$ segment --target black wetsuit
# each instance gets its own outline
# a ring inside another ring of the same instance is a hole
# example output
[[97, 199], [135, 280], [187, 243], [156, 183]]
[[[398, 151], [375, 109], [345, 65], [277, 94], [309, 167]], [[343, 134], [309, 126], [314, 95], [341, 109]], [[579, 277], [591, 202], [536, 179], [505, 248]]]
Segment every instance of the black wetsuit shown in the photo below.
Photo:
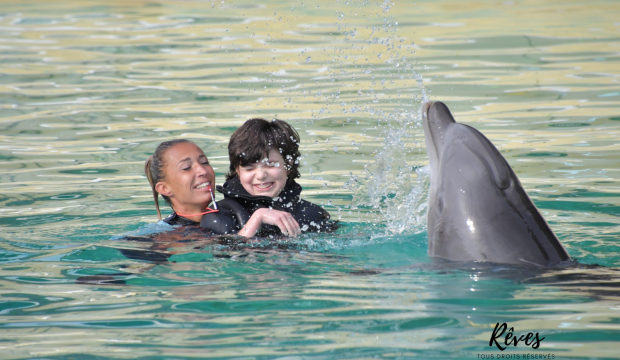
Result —
[[[270, 208], [291, 213], [302, 229], [303, 232], [333, 232], [338, 226], [337, 221], [332, 221], [328, 212], [319, 206], [309, 202], [300, 198], [300, 194], [302, 190], [301, 186], [294, 181], [286, 185], [278, 197], [273, 198], [265, 196], [255, 196], [251, 195], [243, 188], [238, 177], [226, 181], [223, 186], [216, 186], [217, 191], [222, 192], [226, 198], [222, 201], [231, 200], [238, 203], [250, 214], [261, 208]], [[283, 235], [277, 226], [263, 224], [257, 236], [278, 235]]]
[[185, 218], [179, 215], [175, 212], [174, 211], [169, 215], [162, 220], [170, 225], [172, 225], [191, 226], [192, 225], [196, 226], [199, 225], [199, 222], [194, 221], [190, 219]]
[[[171, 225], [194, 226], [199, 226], [203, 229], [215, 235], [236, 234], [245, 224], [251, 215], [238, 203], [229, 199], [224, 199], [217, 202], [219, 212], [210, 213], [203, 215], [201, 221], [197, 222], [179, 215], [175, 211], [162, 220]], [[211, 206], [209, 209], [213, 209]]]

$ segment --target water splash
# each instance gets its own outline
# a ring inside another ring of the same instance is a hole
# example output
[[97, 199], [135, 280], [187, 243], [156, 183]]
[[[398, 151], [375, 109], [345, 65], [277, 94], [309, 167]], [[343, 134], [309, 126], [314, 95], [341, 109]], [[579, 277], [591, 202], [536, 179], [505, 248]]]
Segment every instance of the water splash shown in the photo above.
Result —
[[[360, 129], [366, 138], [359, 144], [354, 140], [350, 142], [358, 151], [352, 153], [370, 157], [374, 160], [367, 163], [362, 171], [351, 175], [350, 180], [343, 186], [354, 194], [350, 210], [358, 211], [358, 220], [386, 226], [376, 228], [379, 232], [396, 233], [418, 233], [426, 230], [426, 199], [429, 181], [423, 142], [418, 140], [421, 134], [421, 104], [429, 100], [429, 93], [423, 84], [424, 78], [413, 68], [416, 62], [414, 42], [408, 44], [398, 34], [398, 23], [389, 12], [395, 4], [388, 0], [376, 5], [381, 11], [372, 10], [373, 5], [364, 0], [360, 3], [352, 3], [367, 20], [373, 19], [373, 23], [363, 28], [351, 18], [337, 13], [338, 30], [344, 35], [331, 41], [333, 58], [315, 64], [329, 75], [329, 79], [325, 77], [316, 82], [327, 85], [314, 93], [314, 99], [326, 101], [319, 110], [312, 113], [313, 122], [329, 118], [333, 122]], [[349, 145], [339, 142], [331, 147], [335, 153]], [[329, 148], [325, 145], [319, 149], [324, 152]], [[329, 80], [336, 85], [330, 89]], [[316, 180], [324, 177], [312, 177]], [[341, 208], [337, 207], [339, 216]]]
[[385, 222], [387, 233], [419, 233], [426, 230], [427, 197], [430, 181], [428, 165], [425, 165], [425, 152], [421, 142], [414, 138], [420, 131], [419, 115], [418, 118], [395, 123], [390, 123], [386, 127], [383, 145], [374, 158], [374, 162], [365, 166], [365, 175], [362, 179], [352, 176], [345, 186], [354, 193], [353, 206], [371, 206], [376, 216], [374, 221]]

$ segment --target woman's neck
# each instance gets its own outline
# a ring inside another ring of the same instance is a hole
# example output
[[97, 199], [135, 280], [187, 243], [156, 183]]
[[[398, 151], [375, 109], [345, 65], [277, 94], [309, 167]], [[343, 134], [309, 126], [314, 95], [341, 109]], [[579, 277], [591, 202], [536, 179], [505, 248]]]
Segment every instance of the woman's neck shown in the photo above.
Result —
[[183, 205], [177, 204], [173, 204], [173, 209], [177, 215], [182, 216], [187, 219], [198, 222], [200, 222], [202, 217], [208, 210], [207, 208], [210, 203], [203, 206], [188, 205], [188, 204]]

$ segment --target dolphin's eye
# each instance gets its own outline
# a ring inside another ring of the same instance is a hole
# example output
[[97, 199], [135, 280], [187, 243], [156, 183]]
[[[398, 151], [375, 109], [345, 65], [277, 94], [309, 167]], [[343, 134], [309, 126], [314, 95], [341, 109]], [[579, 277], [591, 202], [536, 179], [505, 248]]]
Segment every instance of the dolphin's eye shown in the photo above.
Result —
[[511, 183], [511, 179], [509, 177], [505, 177], [500, 180], [497, 185], [501, 190], [505, 190], [509, 187]]

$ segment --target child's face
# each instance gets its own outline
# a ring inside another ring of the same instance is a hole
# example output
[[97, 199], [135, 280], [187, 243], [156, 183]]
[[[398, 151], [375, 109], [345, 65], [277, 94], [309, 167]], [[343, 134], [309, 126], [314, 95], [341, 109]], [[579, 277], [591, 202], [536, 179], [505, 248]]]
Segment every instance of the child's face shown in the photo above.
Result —
[[282, 155], [276, 149], [270, 149], [267, 160], [263, 159], [257, 163], [239, 167], [237, 171], [241, 183], [244, 188], [250, 195], [259, 196], [267, 196], [272, 198], [278, 196], [281, 191], [286, 185], [288, 175]]

